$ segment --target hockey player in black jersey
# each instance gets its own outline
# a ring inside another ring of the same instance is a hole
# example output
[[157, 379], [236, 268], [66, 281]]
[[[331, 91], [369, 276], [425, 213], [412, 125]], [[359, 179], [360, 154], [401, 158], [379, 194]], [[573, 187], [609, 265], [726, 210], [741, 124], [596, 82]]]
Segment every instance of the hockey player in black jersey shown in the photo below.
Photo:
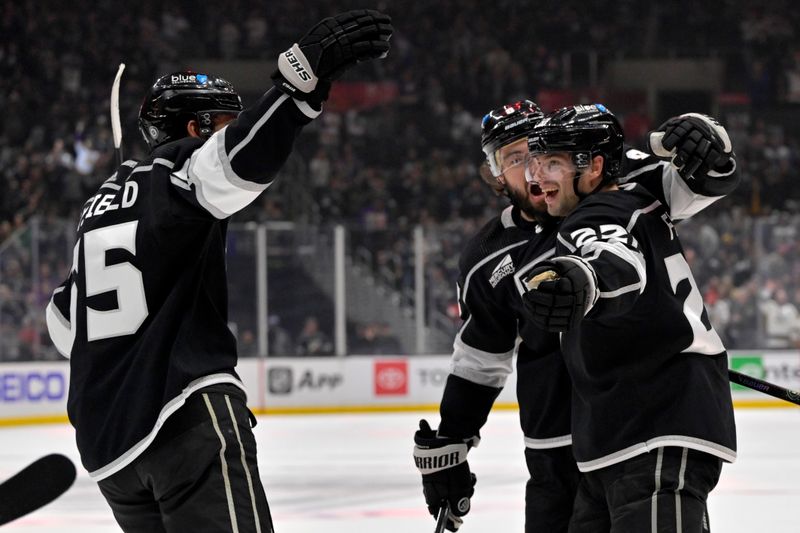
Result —
[[[571, 450], [570, 419], [571, 388], [556, 334], [543, 332], [526, 320], [522, 303], [524, 263], [553, 255], [559, 220], [548, 215], [543, 192], [536, 187], [530, 189], [525, 180], [523, 162], [527, 153], [527, 135], [543, 115], [534, 103], [524, 100], [497, 108], [484, 117], [482, 144], [492, 176], [484, 178], [495, 190], [504, 191], [513, 204], [492, 220], [467, 244], [460, 261], [459, 302], [464, 323], [455, 341], [452, 365], [441, 403], [438, 434], [426, 425], [415, 435], [417, 463], [423, 465], [425, 456], [440, 456], [453, 449], [465, 452], [474, 444], [493, 404], [512, 368], [512, 355], [516, 352], [517, 392], [529, 479], [526, 486], [526, 531], [566, 532], [580, 476]], [[676, 220], [688, 218], [737, 187], [737, 175], [722, 177], [714, 187], [686, 172], [683, 177], [672, 164], [631, 148], [624, 154], [623, 171], [627, 179], [640, 183], [671, 207], [670, 215]], [[460, 525], [464, 513], [457, 504], [473, 494], [473, 479], [466, 462], [452, 468], [421, 468], [426, 498], [431, 512], [435, 515], [443, 499], [449, 502], [452, 513], [448, 526], [452, 531]], [[653, 132], [654, 139], [660, 139], [664, 132]]]
[[[709, 323], [702, 299], [685, 258], [669, 208], [639, 184], [616, 185], [623, 159], [623, 133], [615, 117], [601, 105], [567, 107], [544, 118], [528, 137], [532, 156], [528, 175], [544, 192], [549, 214], [566, 217], [558, 230], [555, 256], [527, 262], [525, 314], [533, 324], [548, 331], [561, 333], [561, 348], [573, 386], [572, 405], [573, 451], [582, 474], [569, 531], [583, 533], [709, 531], [705, 499], [718, 482], [722, 461], [735, 461], [736, 438], [725, 348]], [[735, 172], [735, 160], [727, 134], [715, 120], [700, 114], [687, 114], [667, 121], [661, 134], [651, 137], [654, 152], [667, 158], [685, 176], [692, 175], [689, 186], [715, 189]]]
[[234, 370], [237, 360], [236, 341], [228, 328], [225, 244], [228, 218], [252, 202], [266, 188], [286, 160], [301, 129], [320, 113], [332, 82], [357, 62], [383, 57], [388, 51], [392, 29], [390, 17], [373, 10], [354, 10], [321, 21], [278, 58], [274, 84], [254, 105], [243, 110], [238, 95], [228, 82], [208, 74], [180, 71], [160, 78], [149, 91], [140, 110], [139, 126], [151, 153], [144, 161], [125, 161], [85, 204], [79, 223], [70, 276], [55, 292], [46, 312], [49, 331], [57, 349], [70, 360], [69, 418], [74, 427], [83, 465], [97, 482], [123, 531], [147, 533], [205, 531], [272, 532], [272, 520], [257, 468], [256, 449], [244, 388]]

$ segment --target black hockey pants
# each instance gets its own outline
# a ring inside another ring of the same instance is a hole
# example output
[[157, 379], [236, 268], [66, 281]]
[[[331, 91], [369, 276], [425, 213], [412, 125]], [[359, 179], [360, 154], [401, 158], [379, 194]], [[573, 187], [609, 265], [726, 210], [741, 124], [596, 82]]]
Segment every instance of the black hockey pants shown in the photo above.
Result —
[[582, 473], [569, 533], [706, 533], [710, 531], [706, 502], [708, 495], [718, 482], [721, 472], [721, 460], [712, 455], [680, 447], [664, 447], [598, 470]]
[[252, 532], [273, 533], [273, 527], [266, 497], [259, 476], [256, 459], [256, 445], [251, 426], [252, 414], [245, 404], [242, 391], [232, 386], [218, 385], [196, 391], [179, 410], [167, 419], [154, 441], [144, 453], [123, 469], [98, 483], [102, 493], [110, 505], [117, 521], [125, 533]]

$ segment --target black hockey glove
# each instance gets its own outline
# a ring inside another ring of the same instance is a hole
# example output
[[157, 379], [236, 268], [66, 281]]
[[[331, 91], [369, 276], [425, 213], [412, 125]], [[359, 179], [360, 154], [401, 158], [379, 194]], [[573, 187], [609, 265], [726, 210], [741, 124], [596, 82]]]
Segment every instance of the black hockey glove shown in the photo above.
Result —
[[527, 316], [536, 327], [551, 332], [562, 332], [572, 329], [582, 320], [594, 298], [594, 290], [586, 271], [573, 261], [565, 262], [545, 262], [536, 267], [525, 281], [528, 291], [522, 297]]
[[663, 158], [670, 159], [682, 177], [687, 180], [696, 175], [717, 178], [732, 174], [735, 169], [735, 157], [727, 131], [714, 118], [698, 113], [688, 113], [683, 115], [669, 119], [650, 135], [649, 142], [654, 155]]
[[311, 28], [300, 40], [278, 57], [278, 69], [273, 73], [272, 78], [278, 88], [285, 93], [300, 100], [307, 101], [317, 109], [321, 109], [321, 103], [327, 99], [332, 81], [337, 79], [349, 68], [361, 61], [385, 57], [389, 49], [389, 40], [393, 31], [390, 17], [376, 10], [361, 10], [350, 11], [324, 19]]
[[476, 476], [471, 473], [466, 458], [468, 450], [480, 440], [476, 437], [469, 439], [458, 439], [438, 436], [431, 428], [426, 420], [420, 420], [420, 430], [415, 432], [414, 460], [422, 475], [423, 491], [429, 512], [436, 518], [443, 503], [447, 501], [450, 510], [447, 517], [446, 529], [455, 532], [464, 521], [460, 518], [470, 511], [470, 499], [474, 492]]

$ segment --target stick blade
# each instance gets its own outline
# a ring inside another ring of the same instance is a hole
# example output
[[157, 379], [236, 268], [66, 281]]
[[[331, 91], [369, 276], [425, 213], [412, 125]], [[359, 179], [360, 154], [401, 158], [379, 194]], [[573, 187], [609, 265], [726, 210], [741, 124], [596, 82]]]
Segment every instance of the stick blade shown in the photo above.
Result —
[[0, 525], [8, 523], [50, 503], [67, 490], [73, 483], [76, 477], [76, 469], [71, 460], [61, 454], [50, 454], [35, 461], [0, 485]]

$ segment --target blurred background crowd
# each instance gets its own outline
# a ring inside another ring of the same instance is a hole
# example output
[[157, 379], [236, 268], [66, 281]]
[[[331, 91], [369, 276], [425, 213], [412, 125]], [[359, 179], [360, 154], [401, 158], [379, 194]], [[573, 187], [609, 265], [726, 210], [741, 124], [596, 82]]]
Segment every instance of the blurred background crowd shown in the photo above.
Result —
[[[437, 2], [379, 2], [374, 6], [392, 14], [396, 28], [391, 55], [384, 61], [358, 69], [335, 87], [325, 113], [305, 130], [279, 182], [234, 221], [287, 221], [320, 231], [342, 223], [347, 229], [349, 262], [394, 306], [413, 308], [414, 282], [413, 227], [424, 228], [428, 324], [450, 340], [459, 326], [455, 290], [459, 253], [468, 237], [507, 205], [480, 181], [480, 119], [488, 110], [523, 97], [536, 100], [547, 111], [566, 104], [604, 102], [622, 119], [628, 142], [642, 148], [647, 132], [675, 113], [696, 111], [714, 114], [728, 127], [738, 158], [743, 185], [733, 194], [678, 228], [711, 318], [729, 348], [800, 348], [800, 263], [796, 233], [800, 225], [800, 14], [789, 1], [712, 0], [701, 4], [684, 0], [663, 3], [634, 0], [596, 1], [444, 0]], [[141, 1], [124, 5], [108, 0], [77, 0], [65, 5], [22, 0], [0, 4], [0, 214], [0, 361], [56, 358], [43, 327], [43, 309], [52, 290], [68, 272], [73, 229], [83, 202], [114, 169], [114, 153], [108, 115], [109, 89], [119, 62], [128, 64], [122, 83], [121, 106], [126, 158], [139, 159], [146, 153], [135, 124], [141, 98], [155, 78], [173, 70], [215, 64], [259, 68], [264, 90], [275, 58], [319, 18], [362, 4], [351, 1], [265, 2], [238, 0], [215, 3]], [[294, 296], [298, 310], [269, 314], [270, 353], [278, 355], [325, 355], [333, 353], [331, 302], [308, 308]], [[410, 353], [394, 321], [378, 316], [349, 322], [349, 353]], [[638, 64], [685, 82], [662, 88], [619, 81]], [[255, 326], [244, 320], [236, 328], [244, 355], [256, 355]], [[286, 259], [286, 283], [315, 285], [313, 274], [299, 279], [297, 261]], [[692, 73], [691, 64], [714, 66], [713, 75]], [[257, 89], [241, 90], [246, 105], [258, 97]], [[323, 288], [311, 290], [320, 303], [331, 299]], [[431, 350], [448, 352], [442, 343]]]

